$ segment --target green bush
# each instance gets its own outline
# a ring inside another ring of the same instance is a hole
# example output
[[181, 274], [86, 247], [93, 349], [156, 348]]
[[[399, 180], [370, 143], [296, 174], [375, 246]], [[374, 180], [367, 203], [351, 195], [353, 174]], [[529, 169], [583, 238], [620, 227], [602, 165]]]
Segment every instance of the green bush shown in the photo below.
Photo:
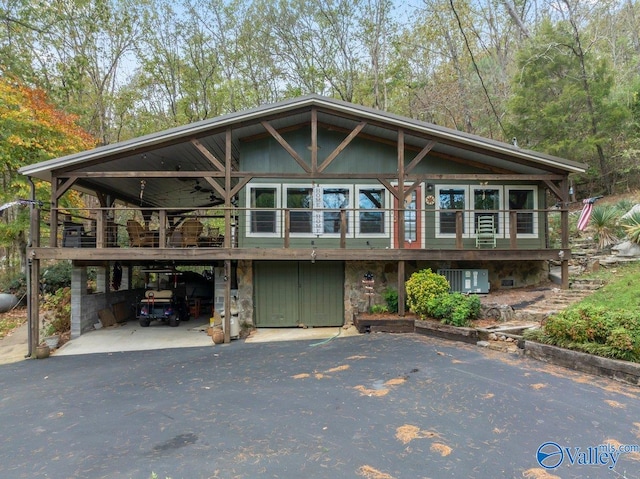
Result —
[[564, 311], [547, 319], [544, 328], [546, 334], [559, 345], [565, 345], [571, 342], [576, 342], [580, 343], [588, 340], [587, 327], [587, 321], [581, 316], [577, 310], [571, 310], [569, 311]]
[[640, 244], [640, 212], [636, 211], [630, 215], [622, 221], [622, 225], [629, 240], [630, 241], [637, 244]]
[[70, 261], [60, 261], [48, 267], [42, 272], [41, 279], [45, 293], [52, 294], [56, 293], [59, 289], [71, 286], [71, 276], [72, 266]]
[[450, 286], [447, 280], [444, 276], [434, 273], [429, 269], [425, 269], [420, 271], [413, 273], [405, 285], [407, 296], [407, 304], [410, 310], [422, 317], [428, 316], [428, 302], [435, 297], [449, 293]]
[[627, 351], [632, 352], [638, 350], [638, 343], [640, 342], [637, 337], [633, 338], [629, 331], [623, 327], [616, 327], [611, 333], [607, 339], [606, 344], [620, 351]]
[[602, 307], [590, 306], [583, 306], [569, 309], [548, 318], [541, 331], [525, 335], [525, 339], [551, 344], [605, 357], [640, 362], [640, 315], [633, 311], [613, 310]]
[[595, 205], [593, 208], [590, 219], [590, 223], [595, 231], [595, 236], [598, 241], [598, 245], [599, 249], [605, 249], [618, 241], [618, 229], [619, 231], [618, 221], [620, 214], [619, 210], [615, 207], [610, 205]]
[[54, 294], [45, 296], [44, 309], [50, 312], [49, 321], [43, 327], [43, 336], [50, 336], [56, 334], [61, 334], [70, 330], [71, 324], [71, 289], [68, 287], [57, 290]]
[[0, 291], [13, 294], [19, 299], [22, 298], [24, 303], [26, 297], [27, 289], [26, 276], [23, 274], [19, 274], [19, 275], [8, 279], [0, 285]]
[[383, 292], [382, 296], [386, 303], [389, 312], [396, 313], [398, 312], [398, 291], [394, 289], [390, 288], [386, 288]]
[[456, 326], [467, 326], [470, 320], [477, 318], [480, 312], [481, 304], [477, 296], [469, 296], [458, 293], [446, 294], [437, 296], [429, 300], [427, 309], [428, 315], [436, 319], [440, 319], [444, 324], [450, 324]]

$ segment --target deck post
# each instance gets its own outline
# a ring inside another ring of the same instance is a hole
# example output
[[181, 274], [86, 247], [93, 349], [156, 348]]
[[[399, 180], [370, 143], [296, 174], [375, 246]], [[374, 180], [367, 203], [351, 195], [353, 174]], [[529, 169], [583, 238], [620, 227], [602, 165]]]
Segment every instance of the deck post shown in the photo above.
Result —
[[397, 286], [398, 290], [398, 313], [400, 317], [404, 317], [405, 315], [406, 292], [405, 287], [405, 261], [402, 260], [398, 262], [398, 282]]
[[35, 357], [36, 349], [40, 342], [39, 333], [39, 300], [40, 294], [39, 287], [40, 283], [39, 279], [40, 273], [40, 260], [36, 258], [29, 259], [30, 289], [28, 300], [29, 304], [29, 353], [31, 357]]
[[224, 343], [230, 343], [231, 339], [230, 336], [231, 314], [231, 260], [225, 260], [224, 265], [224, 278], [225, 282], [224, 303], [225, 307], [224, 326]]

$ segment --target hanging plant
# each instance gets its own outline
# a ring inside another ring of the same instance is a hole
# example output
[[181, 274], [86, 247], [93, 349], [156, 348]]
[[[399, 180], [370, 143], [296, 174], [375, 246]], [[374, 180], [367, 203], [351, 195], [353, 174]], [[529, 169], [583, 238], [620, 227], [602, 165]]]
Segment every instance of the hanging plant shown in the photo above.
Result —
[[117, 291], [120, 288], [122, 279], [122, 268], [120, 263], [116, 262], [114, 265], [113, 269], [112, 280], [112, 286], [113, 290]]

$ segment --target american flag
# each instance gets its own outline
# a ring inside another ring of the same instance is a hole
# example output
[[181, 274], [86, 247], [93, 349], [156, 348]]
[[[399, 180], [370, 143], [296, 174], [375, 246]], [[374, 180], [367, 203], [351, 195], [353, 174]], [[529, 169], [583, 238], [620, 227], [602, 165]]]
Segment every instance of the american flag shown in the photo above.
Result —
[[577, 227], [579, 231], [583, 231], [587, 227], [592, 211], [594, 203], [603, 196], [599, 196], [597, 197], [588, 198], [583, 200], [583, 208], [580, 217], [578, 221]]

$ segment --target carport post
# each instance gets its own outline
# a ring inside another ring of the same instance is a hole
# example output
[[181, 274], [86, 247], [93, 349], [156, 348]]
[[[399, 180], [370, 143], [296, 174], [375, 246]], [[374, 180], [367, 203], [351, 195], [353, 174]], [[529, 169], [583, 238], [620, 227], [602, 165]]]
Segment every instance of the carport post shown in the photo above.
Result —
[[230, 260], [225, 260], [224, 269], [225, 288], [224, 299], [225, 308], [224, 325], [224, 343], [230, 343], [231, 306], [231, 264]]

